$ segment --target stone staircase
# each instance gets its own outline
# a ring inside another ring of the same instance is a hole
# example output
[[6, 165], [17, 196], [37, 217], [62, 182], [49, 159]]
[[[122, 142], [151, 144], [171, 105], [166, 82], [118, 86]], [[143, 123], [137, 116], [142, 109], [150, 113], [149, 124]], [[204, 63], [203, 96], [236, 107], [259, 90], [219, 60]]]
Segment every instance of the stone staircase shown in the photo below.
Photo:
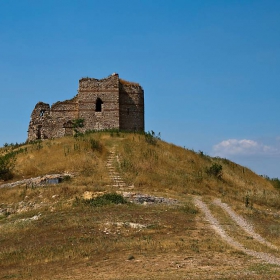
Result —
[[115, 147], [113, 147], [110, 152], [109, 156], [107, 160], [106, 166], [108, 170], [110, 179], [111, 179], [113, 183], [112, 186], [115, 187], [124, 188], [126, 187], [126, 183], [123, 180], [119, 173], [116, 169], [114, 165], [114, 162], [119, 159], [118, 158], [115, 151]]

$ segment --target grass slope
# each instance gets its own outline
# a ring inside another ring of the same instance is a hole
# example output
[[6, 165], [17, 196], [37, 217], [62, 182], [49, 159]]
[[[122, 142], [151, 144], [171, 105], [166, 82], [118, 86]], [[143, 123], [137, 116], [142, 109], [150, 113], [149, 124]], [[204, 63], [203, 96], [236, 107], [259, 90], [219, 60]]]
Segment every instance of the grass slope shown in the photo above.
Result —
[[[77, 174], [74, 178], [61, 184], [34, 188], [22, 186], [0, 189], [0, 248], [0, 279], [181, 279], [185, 277], [192, 279], [241, 279], [258, 279], [279, 277], [279, 269], [273, 266], [261, 263], [235, 250], [215, 236], [193, 204], [191, 199], [195, 195], [202, 195], [208, 202], [214, 197], [219, 197], [254, 224], [259, 233], [278, 246], [280, 223], [279, 214], [280, 202], [279, 191], [267, 180], [255, 174], [248, 169], [225, 159], [214, 158], [155, 139], [151, 139], [139, 134], [112, 132], [98, 132], [74, 138], [68, 137], [29, 144], [18, 147], [7, 146], [0, 149], [0, 154], [17, 153], [15, 163], [13, 181], [47, 174], [67, 172]], [[85, 203], [83, 198], [88, 192], [97, 196], [120, 191], [113, 187], [106, 166], [106, 161], [113, 146], [116, 154], [115, 167], [130, 188], [124, 190], [178, 199], [181, 203], [177, 206], [160, 205], [145, 206], [128, 203], [123, 204], [107, 203]], [[214, 165], [222, 167], [222, 175], [209, 172]], [[217, 210], [216, 215], [220, 215], [226, 222], [226, 216]], [[249, 207], [245, 207], [246, 200]]]

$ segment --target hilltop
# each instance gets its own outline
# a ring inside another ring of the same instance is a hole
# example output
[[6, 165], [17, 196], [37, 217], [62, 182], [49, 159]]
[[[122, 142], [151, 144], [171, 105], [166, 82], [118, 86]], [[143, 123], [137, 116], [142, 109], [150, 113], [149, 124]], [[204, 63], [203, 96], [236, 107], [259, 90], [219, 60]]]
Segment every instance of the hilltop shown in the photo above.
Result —
[[280, 227], [280, 202], [279, 189], [274, 186], [271, 181], [256, 174], [247, 168], [225, 159], [213, 157], [164, 142], [152, 132], [144, 134], [109, 131], [88, 133], [49, 140], [37, 141], [20, 145], [7, 145], [0, 149], [1, 158], [10, 158], [10, 172], [7, 176], [8, 181], [0, 181], [0, 279], [179, 279], [276, 279], [280, 277], [279, 231]]

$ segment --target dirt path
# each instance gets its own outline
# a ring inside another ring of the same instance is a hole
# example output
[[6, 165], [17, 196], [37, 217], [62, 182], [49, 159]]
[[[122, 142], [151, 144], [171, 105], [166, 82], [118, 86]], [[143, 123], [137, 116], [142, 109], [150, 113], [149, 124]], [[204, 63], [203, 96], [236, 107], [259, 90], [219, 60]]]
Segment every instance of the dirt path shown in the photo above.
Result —
[[221, 236], [221, 238], [229, 244], [239, 250], [240, 250], [249, 255], [255, 257], [264, 261], [270, 264], [279, 265], [280, 267], [280, 258], [278, 258], [270, 254], [261, 252], [256, 252], [256, 251], [245, 248], [243, 245], [236, 241], [231, 237], [227, 234], [218, 221], [212, 214], [210, 210], [206, 204], [199, 197], [195, 197], [194, 201], [195, 201], [196, 206], [204, 213], [206, 219], [210, 224], [217, 234]]
[[278, 247], [272, 244], [266, 240], [261, 236], [257, 233], [255, 232], [253, 226], [247, 222], [244, 218], [235, 213], [232, 208], [225, 203], [222, 203], [220, 199], [215, 199], [213, 203], [219, 206], [228, 213], [231, 218], [248, 234], [256, 240], [261, 243], [273, 249], [279, 250], [278, 249]]

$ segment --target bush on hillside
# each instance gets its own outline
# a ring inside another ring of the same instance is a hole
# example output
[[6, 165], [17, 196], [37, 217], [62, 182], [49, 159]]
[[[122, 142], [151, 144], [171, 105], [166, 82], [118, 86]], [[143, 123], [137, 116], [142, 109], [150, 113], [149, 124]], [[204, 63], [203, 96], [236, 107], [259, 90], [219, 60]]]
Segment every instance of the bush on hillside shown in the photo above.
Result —
[[84, 200], [82, 200], [83, 203], [87, 205], [97, 207], [113, 204], [126, 204], [127, 202], [122, 195], [114, 193], [108, 193], [103, 195], [95, 198]]
[[206, 173], [209, 175], [211, 175], [217, 177], [219, 180], [222, 176], [222, 165], [215, 163], [213, 164], [212, 165], [212, 166], [206, 169]]
[[95, 150], [100, 152], [102, 151], [102, 147], [101, 143], [97, 140], [91, 138], [90, 140], [90, 144], [92, 151], [96, 151]]
[[150, 131], [146, 132], [145, 133], [145, 139], [147, 143], [154, 145], [156, 145], [158, 139], [159, 141], [160, 139], [160, 133], [156, 136], [154, 131], [152, 129], [150, 133]]
[[280, 179], [278, 178], [271, 178], [265, 175], [263, 176], [261, 177], [263, 177], [271, 183], [275, 188], [280, 190]]
[[15, 158], [16, 153], [12, 152], [0, 157], [0, 179], [5, 181], [9, 180], [13, 178], [13, 174], [12, 171], [15, 165], [16, 156]]

